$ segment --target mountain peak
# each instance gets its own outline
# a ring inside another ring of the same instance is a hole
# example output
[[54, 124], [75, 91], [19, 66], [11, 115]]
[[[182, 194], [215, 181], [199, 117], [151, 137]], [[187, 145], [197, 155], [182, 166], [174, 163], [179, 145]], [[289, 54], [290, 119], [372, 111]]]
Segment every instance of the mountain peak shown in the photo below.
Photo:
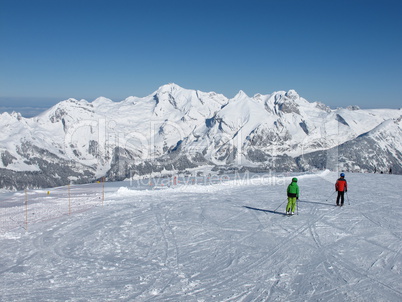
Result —
[[110, 99], [105, 97], [101, 97], [103, 96], [96, 98], [92, 103], [92, 104], [96, 105], [105, 104], [112, 103], [114, 102]]
[[245, 98], [249, 98], [247, 94], [242, 90], [238, 90], [240, 91], [235, 95], [233, 99], [236, 100], [244, 99]]
[[65, 100], [64, 100], [53, 106], [54, 108], [65, 107], [81, 107], [86, 106], [90, 103], [86, 100], [84, 99], [79, 100], [74, 98], [69, 98]]
[[300, 97], [299, 95], [295, 90], [291, 89], [285, 94], [285, 96], [294, 100], [299, 99]]
[[0, 113], [0, 120], [4, 121], [8, 120], [10, 121], [17, 120], [21, 120], [23, 118], [21, 114], [18, 112], [14, 111], [10, 113], [6, 112]]
[[158, 92], [162, 92], [160, 93], [167, 92], [171, 92], [183, 89], [183, 88], [178, 85], [174, 83], [170, 83], [159, 87], [160, 88], [156, 91]]

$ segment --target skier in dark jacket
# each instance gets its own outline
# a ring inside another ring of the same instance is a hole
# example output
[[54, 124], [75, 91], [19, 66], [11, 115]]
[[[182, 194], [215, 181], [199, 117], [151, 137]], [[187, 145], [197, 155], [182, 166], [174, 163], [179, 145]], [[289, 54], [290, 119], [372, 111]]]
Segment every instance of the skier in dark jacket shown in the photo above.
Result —
[[293, 178], [291, 183], [288, 186], [287, 190], [288, 202], [286, 208], [286, 214], [290, 214], [293, 215], [295, 211], [297, 199], [299, 198], [299, 188], [297, 182], [297, 178]]
[[[347, 182], [345, 178], [344, 179], [345, 175], [346, 174], [342, 173], [340, 174], [340, 178], [337, 180], [335, 185], [335, 189], [338, 193], [336, 201], [336, 205], [339, 206], [343, 206], [344, 202], [344, 193], [347, 192]], [[340, 205], [339, 203], [340, 201]]]

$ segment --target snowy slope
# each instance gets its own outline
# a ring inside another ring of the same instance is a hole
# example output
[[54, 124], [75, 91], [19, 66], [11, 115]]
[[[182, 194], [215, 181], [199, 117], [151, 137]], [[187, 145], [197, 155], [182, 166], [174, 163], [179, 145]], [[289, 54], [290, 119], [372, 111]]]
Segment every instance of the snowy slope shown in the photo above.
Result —
[[[391, 124], [401, 117], [402, 111], [389, 109], [361, 110], [354, 107], [332, 110], [320, 103], [311, 103], [298, 95], [296, 91], [280, 91], [267, 95], [258, 94], [251, 98], [241, 91], [232, 100], [216, 93], [185, 89], [175, 84], [167, 84], [150, 95], [142, 98], [130, 97], [120, 102], [101, 97], [92, 102], [71, 99], [61, 102], [38, 116], [27, 119], [16, 113], [0, 115], [0, 126], [2, 130], [0, 137], [0, 188], [17, 189], [63, 185], [73, 182], [87, 183], [105, 176], [110, 180], [121, 180], [129, 178], [132, 174], [145, 175], [166, 170], [177, 173], [199, 166], [213, 166], [217, 169], [225, 169], [230, 166], [240, 169], [283, 171], [310, 170], [316, 168], [328, 168], [323, 161], [316, 163], [311, 160], [300, 166], [298, 158], [311, 153], [330, 150], [346, 143], [354, 142], [359, 136], [372, 130], [388, 120]], [[394, 144], [402, 134], [400, 127], [388, 132], [391, 136], [386, 145], [388, 152], [381, 155], [384, 166], [396, 165], [395, 172], [402, 164], [398, 154], [399, 146]], [[346, 158], [356, 170], [371, 170], [363, 167], [352, 158]], [[384, 145], [380, 137], [372, 136], [372, 143]], [[375, 162], [368, 162], [368, 167], [375, 168]], [[367, 150], [359, 149], [363, 156]]]
[[312, 152], [300, 158], [300, 166], [306, 165], [307, 168], [311, 166], [320, 166], [320, 161], [326, 163], [321, 167], [332, 168], [335, 170], [358, 171], [381, 173], [388, 173], [391, 167], [393, 173], [402, 174], [402, 135], [398, 135], [402, 132], [402, 118], [391, 120], [386, 120], [374, 129], [363, 134], [354, 139], [335, 147], [325, 151]]
[[[68, 197], [66, 188], [52, 189], [49, 196], [42, 190], [29, 191], [29, 220], [37, 221], [28, 225], [28, 233], [24, 229], [24, 219], [23, 192], [1, 194], [0, 213], [2, 227], [17, 222], [13, 230], [1, 231], [0, 238], [0, 300], [5, 301], [335, 301], [402, 301], [401, 213], [400, 193], [394, 190], [401, 182], [401, 175], [347, 174], [349, 189], [344, 208], [336, 207], [333, 192], [337, 173], [324, 173], [298, 175], [301, 194], [297, 216], [283, 216], [286, 186], [293, 175], [242, 175], [228, 179], [187, 178], [174, 185], [173, 179], [152, 179], [153, 184], [124, 182], [106, 183], [105, 206], [100, 205], [101, 186], [97, 184], [71, 187], [74, 211], [70, 216], [66, 215]], [[87, 211], [81, 212], [83, 206], [87, 206]]]

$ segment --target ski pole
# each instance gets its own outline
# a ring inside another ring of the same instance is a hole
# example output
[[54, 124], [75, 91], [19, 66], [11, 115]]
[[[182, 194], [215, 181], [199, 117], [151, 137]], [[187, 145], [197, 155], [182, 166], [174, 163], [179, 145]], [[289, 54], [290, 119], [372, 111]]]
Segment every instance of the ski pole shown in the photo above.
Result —
[[296, 202], [297, 216], [299, 211], [298, 210], [299, 207], [298, 206], [299, 203], [297, 198]]
[[284, 203], [288, 200], [287, 199], [283, 201], [274, 211], [275, 213], [279, 208], [280, 207], [284, 204], [282, 203]]
[[350, 202], [349, 197], [347, 191], [346, 192], [348, 203], [349, 206], [350, 204]]
[[332, 197], [332, 195], [337, 191], [333, 191], [330, 196], [325, 200], [328, 201], [328, 199]]

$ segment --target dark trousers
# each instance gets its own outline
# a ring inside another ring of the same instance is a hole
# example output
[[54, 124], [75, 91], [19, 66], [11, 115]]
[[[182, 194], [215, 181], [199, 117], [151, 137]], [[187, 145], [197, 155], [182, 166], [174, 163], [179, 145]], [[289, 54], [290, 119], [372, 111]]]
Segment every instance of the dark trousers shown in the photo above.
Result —
[[341, 201], [341, 204], [340, 205], [343, 206], [344, 202], [344, 193], [346, 192], [342, 191], [338, 191], [337, 199], [336, 200], [336, 204], [339, 206], [339, 201]]

